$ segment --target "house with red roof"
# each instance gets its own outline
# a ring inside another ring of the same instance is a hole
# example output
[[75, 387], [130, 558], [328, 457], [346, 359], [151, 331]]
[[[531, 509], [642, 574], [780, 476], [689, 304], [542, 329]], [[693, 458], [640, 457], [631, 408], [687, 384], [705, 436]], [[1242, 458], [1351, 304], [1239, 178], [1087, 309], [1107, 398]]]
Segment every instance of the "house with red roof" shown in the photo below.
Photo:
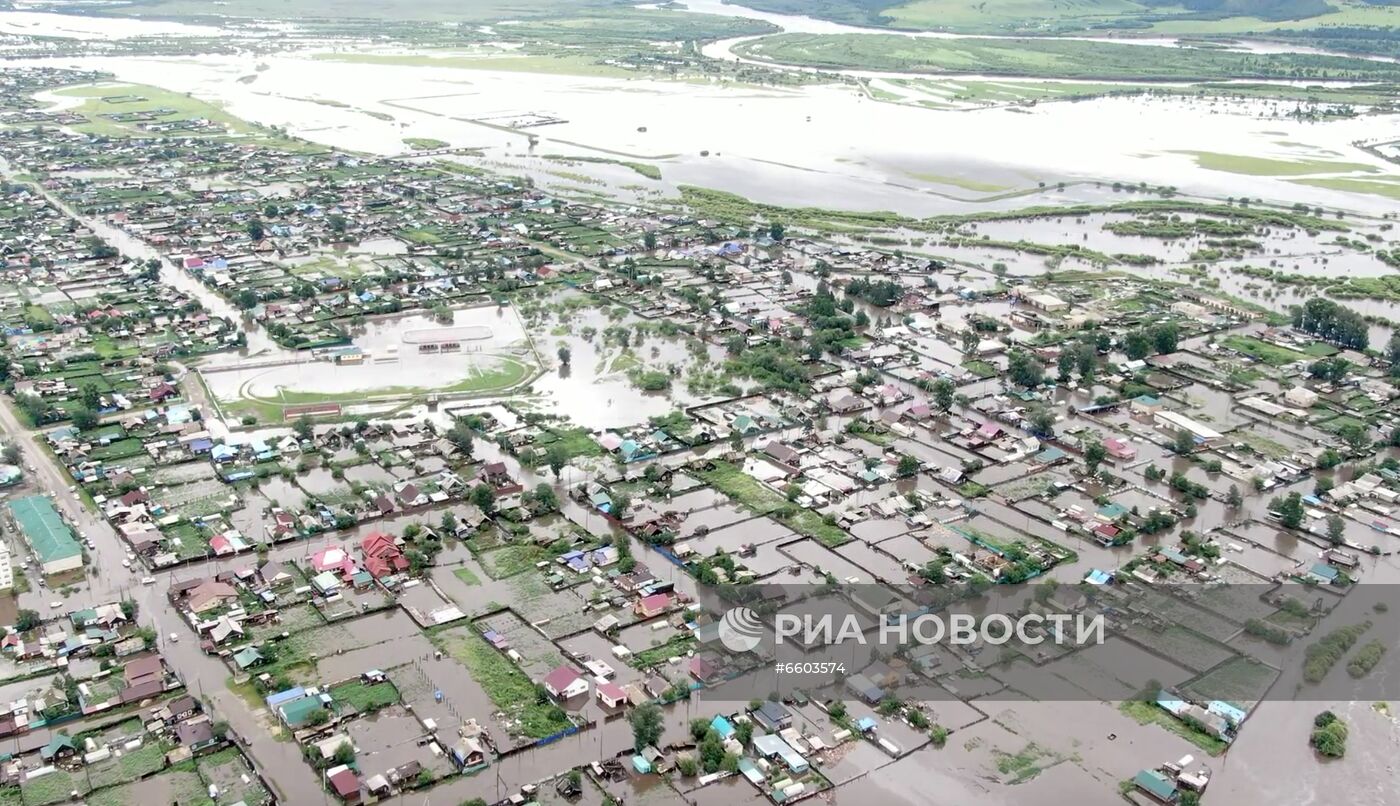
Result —
[[1108, 455], [1116, 459], [1131, 461], [1135, 459], [1137, 455], [1136, 448], [1126, 440], [1119, 438], [1110, 438], [1103, 441], [1104, 447]]
[[346, 550], [339, 546], [329, 545], [320, 551], [312, 555], [310, 562], [312, 568], [317, 575], [328, 571], [346, 580], [350, 579], [356, 571], [356, 563]]
[[547, 692], [557, 700], [567, 700], [587, 692], [589, 685], [579, 672], [569, 666], [560, 666], [551, 671], [544, 679], [543, 684]]
[[377, 579], [406, 572], [410, 565], [408, 559], [392, 537], [386, 534], [376, 532], [365, 537], [361, 544], [366, 569]]
[[658, 593], [644, 597], [637, 602], [635, 609], [636, 614], [643, 618], [650, 618], [661, 615], [669, 609], [672, 600], [669, 593]]

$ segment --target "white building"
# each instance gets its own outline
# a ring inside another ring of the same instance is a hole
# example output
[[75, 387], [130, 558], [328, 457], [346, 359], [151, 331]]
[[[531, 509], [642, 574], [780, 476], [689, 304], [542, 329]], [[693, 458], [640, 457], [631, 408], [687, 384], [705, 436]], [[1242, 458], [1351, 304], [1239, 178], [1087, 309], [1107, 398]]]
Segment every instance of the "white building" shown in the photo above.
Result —
[[1284, 396], [1287, 401], [1293, 405], [1305, 408], [1309, 408], [1316, 404], [1318, 398], [1318, 394], [1309, 389], [1300, 386], [1291, 388], [1286, 392]]
[[0, 590], [6, 590], [11, 589], [14, 585], [13, 571], [11, 561], [11, 556], [9, 548], [3, 541], [0, 541]]

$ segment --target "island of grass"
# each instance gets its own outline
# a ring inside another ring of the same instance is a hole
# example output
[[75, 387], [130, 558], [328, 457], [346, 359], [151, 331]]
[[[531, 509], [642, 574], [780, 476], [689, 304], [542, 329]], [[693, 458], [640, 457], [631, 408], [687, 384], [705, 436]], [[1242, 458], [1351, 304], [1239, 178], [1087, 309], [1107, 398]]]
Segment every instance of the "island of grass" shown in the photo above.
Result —
[[436, 150], [447, 148], [450, 144], [446, 141], [433, 138], [417, 137], [404, 137], [403, 142], [411, 148], [418, 151]]

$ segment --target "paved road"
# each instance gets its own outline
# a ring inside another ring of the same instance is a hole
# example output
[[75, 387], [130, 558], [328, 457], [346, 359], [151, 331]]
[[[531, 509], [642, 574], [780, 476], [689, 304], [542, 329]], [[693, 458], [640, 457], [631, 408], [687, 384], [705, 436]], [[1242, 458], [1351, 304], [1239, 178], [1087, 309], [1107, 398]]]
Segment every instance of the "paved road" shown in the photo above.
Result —
[[[81, 531], [91, 539], [95, 548], [89, 549], [89, 566], [95, 573], [88, 575], [86, 584], [66, 598], [54, 590], [39, 588], [21, 597], [21, 605], [41, 610], [45, 615], [128, 598], [135, 600], [139, 607], [138, 620], [158, 630], [160, 654], [181, 679], [245, 740], [249, 754], [269, 779], [283, 802], [314, 803], [326, 797], [315, 774], [303, 760], [295, 742], [274, 740], [265, 726], [266, 712], [252, 710], [248, 703], [225, 687], [229, 672], [222, 662], [204, 654], [164, 595], [170, 585], [171, 572], [158, 573], [156, 585], [141, 585], [141, 578], [149, 573], [137, 563], [130, 570], [122, 566], [127, 549], [113, 528], [86, 508], [78, 496], [69, 489], [72, 481], [51, 455], [30, 440], [10, 400], [0, 401], [0, 425], [20, 443], [31, 480], [53, 497], [56, 507]], [[46, 606], [55, 600], [64, 602], [62, 610]], [[183, 577], [197, 575], [200, 569], [185, 569]], [[184, 640], [169, 641], [172, 632]]]

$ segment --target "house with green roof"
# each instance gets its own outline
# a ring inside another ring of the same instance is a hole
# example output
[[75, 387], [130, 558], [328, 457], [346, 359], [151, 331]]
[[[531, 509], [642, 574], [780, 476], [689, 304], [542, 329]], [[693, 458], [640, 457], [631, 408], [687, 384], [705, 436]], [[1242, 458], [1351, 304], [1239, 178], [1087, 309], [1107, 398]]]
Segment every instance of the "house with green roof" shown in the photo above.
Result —
[[1132, 781], [1135, 787], [1157, 801], [1163, 803], [1175, 803], [1178, 799], [1178, 794], [1174, 783], [1159, 772], [1145, 769], [1138, 772]]
[[46, 576], [80, 568], [83, 564], [82, 550], [68, 525], [64, 522], [48, 497], [43, 495], [33, 495], [12, 501], [9, 505], [10, 512], [40, 564]]

